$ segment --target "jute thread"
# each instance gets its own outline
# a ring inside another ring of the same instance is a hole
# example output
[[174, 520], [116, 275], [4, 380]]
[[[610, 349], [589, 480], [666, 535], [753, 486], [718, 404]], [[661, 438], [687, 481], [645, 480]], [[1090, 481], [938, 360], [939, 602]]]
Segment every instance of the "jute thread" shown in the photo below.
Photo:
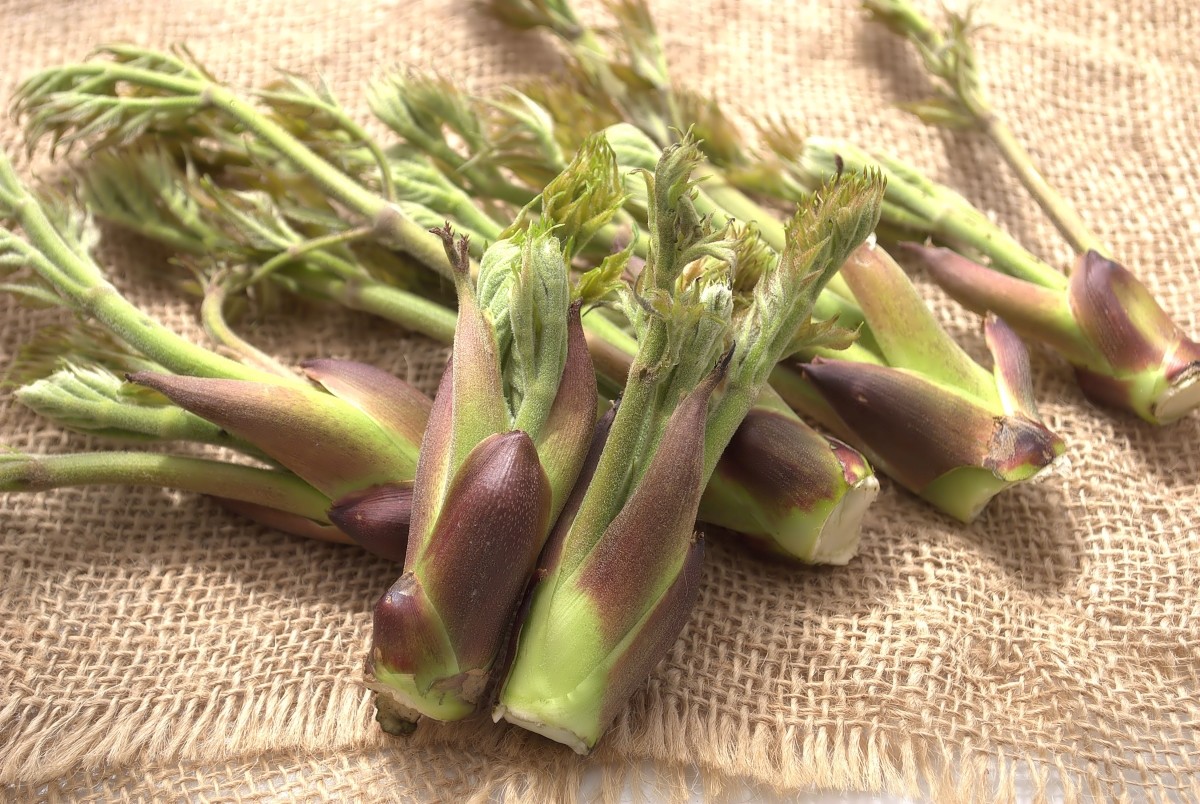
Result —
[[[0, 794], [14, 800], [160, 800], [186, 791], [198, 800], [569, 800], [582, 794], [614, 801], [627, 784], [679, 797], [696, 774], [711, 797], [739, 783], [792, 792], [814, 788], [886, 791], [945, 800], [1015, 801], [1017, 777], [1030, 778], [1035, 794], [1075, 799], [1200, 799], [1197, 683], [1200, 664], [1200, 416], [1160, 429], [1089, 407], [1059, 360], [1034, 348], [1034, 380], [1045, 418], [1070, 447], [1051, 477], [1007, 491], [972, 527], [959, 526], [888, 482], [868, 517], [861, 555], [846, 568], [794, 569], [771, 564], [714, 539], [698, 605], [682, 637], [587, 760], [538, 738], [484, 722], [420, 730], [406, 742], [380, 735], [359, 677], [373, 602], [398, 571], [353, 549], [301, 541], [249, 525], [199, 497], [142, 489], [90, 489], [0, 498]], [[1200, 10], [1181, 0], [1021, 0], [982, 6], [978, 47], [988, 89], [1046, 173], [1189, 331], [1200, 334], [1200, 181], [1194, 166], [1200, 162]], [[719, 98], [744, 126], [787, 114], [812, 131], [886, 148], [956, 187], [1039, 254], [1065, 267], [1072, 256], [993, 151], [977, 135], [929, 132], [891, 105], [922, 98], [929, 87], [906, 49], [863, 21], [854, 4], [660, 0], [652, 3], [679, 82]], [[81, 58], [99, 43], [122, 39], [160, 47], [184, 40], [215, 73], [244, 88], [265, 82], [275, 67], [324, 76], [347, 105], [365, 116], [362, 87], [375, 72], [398, 62], [450, 75], [483, 92], [555, 67], [555, 52], [538, 35], [510, 33], [465, 3], [393, 3], [103, 0], [80, 6], [11, 0], [0, 4], [0, 91], [41, 67]], [[325, 354], [370, 361], [433, 389], [445, 349], [343, 311], [320, 309], [298, 323], [280, 312], [246, 324], [243, 333], [286, 363]], [[181, 298], [161, 250], [108, 231], [101, 259], [125, 293], [179, 331], [200, 342], [193, 301]], [[103, 442], [50, 428], [6, 396], [0, 400], [0, 444], [34, 453], [103, 448]], [[0, 366], [40, 327], [65, 320], [59, 312], [26, 309], [0, 297]], [[976, 355], [984, 356], [978, 323], [922, 282], [940, 317]], [[0, 141], [11, 153], [19, 132], [6, 120]]]

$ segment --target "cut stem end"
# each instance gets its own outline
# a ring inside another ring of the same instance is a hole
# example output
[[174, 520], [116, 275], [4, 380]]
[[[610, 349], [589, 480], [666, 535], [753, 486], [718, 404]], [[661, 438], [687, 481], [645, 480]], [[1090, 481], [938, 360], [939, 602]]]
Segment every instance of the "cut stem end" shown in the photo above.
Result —
[[537, 715], [512, 709], [502, 704], [498, 704], [493, 712], [493, 721], [498, 723], [502, 720], [526, 730], [534, 732], [561, 744], [569, 747], [579, 755], [587, 755], [590, 750], [584, 739], [569, 729], [545, 723], [540, 720]]
[[1173, 380], [1153, 405], [1153, 412], [1157, 421], [1162, 424], [1170, 423], [1178, 420], [1200, 407], [1200, 363], [1193, 363]]
[[851, 488], [838, 502], [829, 515], [812, 547], [808, 561], [815, 564], [845, 565], [857, 554], [862, 534], [862, 527], [866, 512], [879, 494], [880, 486], [877, 477], [871, 474]]

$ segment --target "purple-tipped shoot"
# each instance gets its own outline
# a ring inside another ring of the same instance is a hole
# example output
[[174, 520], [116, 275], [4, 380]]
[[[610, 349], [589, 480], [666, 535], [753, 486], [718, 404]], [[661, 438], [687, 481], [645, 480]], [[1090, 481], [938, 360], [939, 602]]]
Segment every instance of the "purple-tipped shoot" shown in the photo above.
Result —
[[939, 251], [923, 253], [924, 261], [934, 265], [933, 274], [961, 302], [974, 309], [995, 311], [1023, 335], [1049, 343], [1074, 365], [1080, 387], [1092, 401], [1131, 412], [1153, 424], [1169, 424], [1200, 406], [1200, 345], [1172, 321], [1143, 284], [1129, 270], [1109, 257], [1103, 244], [1066, 198], [1051, 186], [1013, 132], [984, 96], [970, 36], [973, 27], [968, 17], [949, 13], [946, 26], [939, 28], [907, 0], [864, 0], [864, 6], [873, 18], [914, 46], [932, 82], [936, 97], [910, 106], [910, 110], [932, 125], [979, 129], [989, 138], [1028, 191], [1079, 256], [1067, 279], [1020, 247], [959, 196], [893, 160], [882, 159], [905, 177], [896, 184], [896, 204], [932, 236], [958, 246], [963, 244], [989, 259], [992, 269], [1012, 275], [1014, 282], [991, 276]]
[[1064, 288], [1051, 288], [1006, 275], [972, 261], [948, 249], [906, 244], [904, 249], [956, 300], [976, 312], [993, 311], [1005, 318], [1022, 336], [1048, 344], [1065, 357], [1075, 368], [1078, 383], [1086, 395], [1097, 404], [1129, 411], [1154, 424], [1165, 424], [1181, 418], [1200, 406], [1200, 346], [1169, 318], [1142, 283], [1125, 268], [1093, 251], [1079, 256]]
[[[709, 398], [720, 376], [715, 374], [676, 408], [648, 465], [634, 489], [586, 556], [571, 561], [577, 535], [570, 532], [577, 519], [562, 520], [552, 540], [563, 542], [559, 565], [550, 568], [552, 574], [536, 587], [530, 611], [522, 627], [518, 651], [493, 716], [537, 732], [586, 754], [671, 645], [685, 624], [699, 589], [703, 541], [694, 531], [704, 468], [704, 426]], [[595, 475], [580, 478], [581, 483], [595, 483]]]
[[404, 574], [376, 604], [371, 652], [366, 665], [366, 682], [375, 691], [379, 723], [390, 732], [405, 733], [417, 719], [458, 720], [474, 712], [503, 651], [514, 618], [551, 527], [576, 480], [590, 444], [597, 405], [595, 373], [583, 334], [579, 304], [571, 301], [567, 255], [547, 224], [535, 223], [490, 246], [480, 262], [478, 288], [472, 279], [467, 243], [446, 228], [438, 230], [453, 268], [459, 308], [453, 351], [430, 413], [412, 489], [410, 534]]
[[[815, 411], [829, 427], [860, 448], [890, 476], [958, 519], [972, 521], [996, 493], [1013, 484], [1030, 478], [1064, 452], [1064, 442], [1043, 425], [1035, 408], [1027, 351], [1004, 320], [991, 316], [986, 320], [985, 328], [995, 367], [989, 372], [977, 364], [942, 330], [902, 270], [881, 248], [870, 243], [856, 251], [843, 267], [842, 276], [860, 302], [867, 321], [876, 335], [880, 364], [859, 363], [817, 356], [803, 367], [804, 377], [815, 392]], [[800, 396], [800, 405], [814, 399]]]
[[767, 263], [756, 295], [745, 309], [734, 310], [730, 268], [740, 250], [732, 231], [717, 231], [696, 210], [692, 173], [700, 157], [694, 142], [665, 148], [653, 174], [644, 175], [651, 245], [645, 267], [623, 301], [639, 343], [625, 393], [604, 439], [597, 439], [595, 469], [582, 476], [550, 543], [493, 716], [533, 730], [585, 753], [593, 747], [630, 695], [672, 645], [685, 624], [698, 589], [702, 543], [692, 532], [703, 490], [727, 446], [760, 396], [771, 369], [808, 323], [815, 298], [837, 268], [874, 226], [883, 187], [874, 176], [854, 176], [831, 186], [794, 219], [784, 255]]
[[191, 377], [139, 371], [129, 376], [130, 381], [159, 391], [177, 405], [225, 429], [259, 449], [334, 499], [369, 486], [412, 478], [416, 462], [415, 445], [353, 405], [327, 393], [289, 385]]

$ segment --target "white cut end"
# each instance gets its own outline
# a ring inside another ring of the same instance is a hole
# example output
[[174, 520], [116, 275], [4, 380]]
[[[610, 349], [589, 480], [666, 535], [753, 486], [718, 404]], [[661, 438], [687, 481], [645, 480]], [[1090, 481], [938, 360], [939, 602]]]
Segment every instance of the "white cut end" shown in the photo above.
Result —
[[421, 714], [391, 688], [382, 683], [368, 681], [366, 686], [375, 692], [376, 719], [384, 731], [392, 735], [400, 734], [410, 731], [420, 718]]
[[872, 475], [862, 480], [844, 495], [825, 522], [815, 543], [809, 560], [814, 563], [837, 565], [845, 565], [857, 554], [861, 538], [863, 520], [868, 509], [878, 495], [880, 487], [876, 477]]
[[1169, 386], [1155, 402], [1153, 413], [1161, 424], [1169, 423], [1181, 418], [1200, 406], [1200, 366], [1193, 364], [1173, 383]]
[[590, 751], [585, 742], [576, 734], [568, 729], [543, 723], [534, 716], [517, 712], [499, 703], [492, 712], [493, 722], [498, 722], [502, 719], [521, 728], [537, 733], [549, 739], [569, 747], [580, 755], [587, 755]]

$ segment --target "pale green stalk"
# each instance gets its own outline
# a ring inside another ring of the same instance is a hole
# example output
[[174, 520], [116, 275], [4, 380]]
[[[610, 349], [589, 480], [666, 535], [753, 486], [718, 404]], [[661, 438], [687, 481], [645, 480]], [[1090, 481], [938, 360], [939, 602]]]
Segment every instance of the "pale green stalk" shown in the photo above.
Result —
[[980, 84], [973, 50], [968, 39], [971, 27], [969, 16], [950, 15], [948, 30], [944, 35], [907, 0], [863, 0], [863, 6], [873, 18], [913, 44], [936, 85], [937, 98], [908, 105], [909, 110], [931, 124], [978, 128], [988, 136], [1019, 179], [1077, 253], [1093, 251], [1108, 257], [1108, 252], [1101, 239], [1092, 232], [1070, 202], [1048, 183], [1014, 133], [987, 99]]
[[[25, 81], [17, 92], [17, 113], [26, 119], [27, 141], [31, 147], [45, 134], [53, 135], [55, 144], [71, 144], [92, 135], [104, 135], [107, 141], [127, 142], [144, 131], [150, 122], [143, 117], [149, 111], [177, 119], [208, 112], [228, 117], [302, 171], [329, 196], [357, 215], [382, 241], [407, 252], [425, 264], [447, 273], [449, 269], [439, 242], [384, 197], [358, 183], [318, 155], [272, 119], [185, 58], [131, 47], [113, 46], [103, 50], [117, 61], [95, 61], [47, 70]], [[131, 86], [158, 93], [150, 96], [125, 96], [114, 94], [117, 85]], [[79, 110], [104, 109], [91, 125], [79, 125]]]
[[262, 505], [319, 522], [325, 522], [329, 499], [293, 474], [277, 470], [238, 465], [214, 460], [147, 453], [121, 452], [93, 452], [89, 453], [39, 456], [0, 453], [0, 493], [41, 492], [60, 488], [95, 485], [135, 485], [174, 489]]
[[173, 371], [201, 376], [247, 379], [262, 379], [262, 373], [191, 343], [147, 316], [126, 300], [107, 280], [89, 255], [85, 242], [54, 225], [42, 203], [19, 181], [7, 157], [0, 155], [0, 214], [18, 221], [28, 241], [6, 230], [0, 230], [0, 250], [17, 257], [63, 297], [75, 311], [99, 320], [116, 335], [152, 360]]

